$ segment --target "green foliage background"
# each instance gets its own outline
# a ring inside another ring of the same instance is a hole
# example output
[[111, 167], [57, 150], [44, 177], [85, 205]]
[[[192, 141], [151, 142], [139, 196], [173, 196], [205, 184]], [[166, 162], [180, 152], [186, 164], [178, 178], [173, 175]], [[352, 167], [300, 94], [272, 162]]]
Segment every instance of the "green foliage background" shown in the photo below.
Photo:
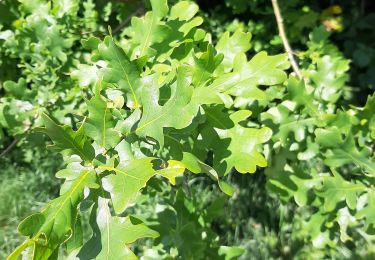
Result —
[[[38, 214], [21, 225], [20, 231], [33, 237], [38, 229], [47, 232], [41, 221], [48, 223], [55, 209], [65, 205], [65, 197], [71, 187], [83, 191], [72, 199], [72, 213], [79, 206], [80, 217], [72, 217], [77, 238], [65, 241], [66, 229], [49, 231], [51, 249], [36, 243], [44, 253], [36, 253], [35, 259], [79, 256], [85, 259], [105, 257], [103, 251], [90, 250], [91, 243], [98, 243], [97, 230], [105, 231], [96, 216], [107, 213], [123, 245], [132, 243], [124, 254], [130, 259], [134, 254], [145, 259], [259, 259], [302, 258], [372, 259], [374, 255], [375, 202], [374, 179], [375, 102], [374, 5], [368, 1], [342, 1], [330, 4], [316, 1], [279, 1], [288, 36], [300, 65], [304, 82], [292, 76], [278, 32], [270, 0], [224, 0], [213, 3], [206, 1], [169, 1], [169, 11], [163, 1], [116, 1], [86, 0], [22, 1], [0, 0], [0, 137], [2, 149], [16, 145], [0, 158], [0, 259], [6, 258], [25, 239], [15, 231], [23, 218], [44, 208], [43, 219]], [[130, 171], [136, 176], [144, 174], [145, 182], [140, 184], [116, 173]], [[46, 150], [45, 145], [51, 144], [47, 135], [52, 139], [55, 150]], [[113, 259], [124, 257], [115, 246]], [[161, 165], [154, 166], [151, 157], [161, 158]], [[120, 227], [125, 220], [133, 234]], [[120, 192], [122, 182], [126, 189], [135, 189], [130, 192]], [[48, 207], [44, 205], [61, 194]], [[91, 188], [89, 196], [85, 192], [85, 186]], [[146, 86], [143, 90], [134, 88], [139, 85]], [[155, 173], [160, 176], [148, 180]]]

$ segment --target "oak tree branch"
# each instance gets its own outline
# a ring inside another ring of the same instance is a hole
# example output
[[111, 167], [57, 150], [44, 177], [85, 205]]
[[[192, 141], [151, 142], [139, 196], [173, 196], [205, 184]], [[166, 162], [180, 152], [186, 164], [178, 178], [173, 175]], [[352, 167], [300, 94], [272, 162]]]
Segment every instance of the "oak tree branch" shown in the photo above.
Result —
[[271, 0], [272, 2], [273, 10], [276, 18], [277, 26], [278, 24], [279, 35], [281, 38], [286, 52], [287, 52], [289, 60], [293, 69], [293, 70], [299, 79], [303, 78], [297, 62], [296, 61], [293, 55], [293, 52], [291, 48], [285, 32], [282, 15], [281, 14], [279, 6], [277, 0]]

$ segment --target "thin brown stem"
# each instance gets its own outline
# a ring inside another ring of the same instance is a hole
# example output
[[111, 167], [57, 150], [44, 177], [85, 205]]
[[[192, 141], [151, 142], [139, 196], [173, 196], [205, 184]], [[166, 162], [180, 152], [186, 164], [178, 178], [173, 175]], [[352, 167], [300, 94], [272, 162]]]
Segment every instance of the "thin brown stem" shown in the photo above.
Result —
[[273, 10], [276, 18], [277, 26], [278, 24], [279, 35], [281, 38], [286, 52], [287, 52], [289, 60], [293, 69], [293, 70], [299, 79], [303, 79], [302, 74], [299, 68], [298, 64], [293, 55], [293, 50], [292, 50], [286, 35], [284, 27], [283, 20], [280, 10], [277, 0], [271, 0], [272, 2]]
[[[18, 138], [16, 138], [14, 139], [7, 148], [0, 153], [0, 158], [4, 156], [14, 148], [21, 139], [22, 141], [23, 136], [22, 136]], [[25, 130], [25, 134], [27, 134], [27, 132], [31, 129], [32, 125], [32, 124], [28, 126]]]
[[0, 157], [2, 157], [8, 153], [8, 152], [12, 150], [15, 145], [19, 142], [19, 139], [14, 139], [10, 145], [2, 152], [1, 151]]

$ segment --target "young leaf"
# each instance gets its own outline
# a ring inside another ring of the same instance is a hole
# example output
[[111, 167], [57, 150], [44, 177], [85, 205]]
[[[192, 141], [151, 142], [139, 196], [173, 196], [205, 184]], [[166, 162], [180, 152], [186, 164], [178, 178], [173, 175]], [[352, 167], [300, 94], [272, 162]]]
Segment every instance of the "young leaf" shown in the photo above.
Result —
[[233, 63], [238, 53], [245, 53], [249, 50], [251, 46], [250, 42], [251, 38], [251, 34], [243, 32], [238, 29], [234, 33], [231, 37], [229, 32], [225, 32], [220, 38], [217, 44], [216, 43], [216, 48], [218, 52], [224, 54], [223, 66], [225, 72], [229, 72], [233, 67]]
[[73, 131], [69, 126], [60, 126], [50, 117], [43, 112], [42, 117], [45, 127], [44, 131], [52, 140], [54, 144], [53, 148], [55, 148], [60, 151], [65, 151], [69, 154], [75, 154], [81, 157], [82, 160], [89, 162], [95, 157], [95, 152], [92, 146], [88, 141], [84, 134], [83, 123], [77, 131]]
[[127, 106], [132, 109], [135, 109], [141, 106], [141, 100], [140, 96], [141, 90], [140, 77], [140, 73], [137, 67], [128, 57], [122, 48], [117, 45], [112, 37], [108, 36], [105, 37], [103, 42], [98, 45], [98, 48], [94, 55], [92, 59], [95, 61], [100, 60], [106, 61], [108, 63], [107, 67], [103, 69], [103, 82], [106, 83], [113, 84], [125, 93], [127, 98]]
[[134, 52], [137, 57], [141, 57], [145, 55], [151, 56], [153, 52], [150, 46], [154, 43], [161, 42], [165, 38], [168, 33], [168, 28], [163, 24], [159, 21], [167, 14], [168, 10], [167, 0], [151, 0], [152, 10], [151, 12], [147, 12], [143, 18], [133, 17], [131, 21], [132, 27], [133, 44], [136, 46]]
[[93, 139], [99, 145], [107, 149], [112, 148], [116, 146], [120, 140], [120, 134], [114, 130], [115, 122], [113, 118], [110, 110], [107, 103], [98, 92], [87, 104], [89, 113], [89, 115], [84, 126], [85, 131], [87, 135]]

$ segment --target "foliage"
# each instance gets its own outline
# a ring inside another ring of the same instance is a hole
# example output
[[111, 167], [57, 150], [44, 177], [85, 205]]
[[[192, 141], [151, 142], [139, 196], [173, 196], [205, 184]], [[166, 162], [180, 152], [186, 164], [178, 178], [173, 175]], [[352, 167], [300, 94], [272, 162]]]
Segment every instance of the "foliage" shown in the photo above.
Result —
[[[361, 217], [358, 213], [371, 207], [371, 185], [374, 172], [373, 150], [371, 146], [373, 142], [373, 113], [369, 114], [368, 110], [372, 110], [374, 97], [369, 97], [366, 104], [363, 108], [355, 107], [348, 109], [337, 108], [337, 103], [345, 92], [346, 71], [349, 62], [339, 57], [331, 46], [324, 44], [326, 37], [318, 36], [319, 30], [311, 35], [312, 41], [308, 43], [310, 50], [304, 54], [311, 58], [312, 62], [308, 69], [303, 71], [310, 81], [300, 82], [291, 77], [286, 83], [287, 91], [281, 103], [270, 108], [260, 115], [264, 123], [272, 128], [274, 133], [270, 149], [273, 163], [265, 170], [269, 181], [268, 186], [270, 190], [277, 192], [284, 201], [292, 199], [301, 207], [305, 207], [314, 210], [315, 214], [306, 218], [307, 229], [313, 230], [320, 226], [321, 232], [312, 232], [308, 235], [314, 246], [322, 248], [326, 246], [336, 247], [338, 241], [344, 242], [352, 241], [352, 234], [358, 232], [358, 228], [366, 230], [371, 234], [368, 223], [360, 221]], [[341, 236], [335, 235], [338, 230]], [[332, 71], [329, 76], [326, 71]]]
[[[96, 72], [87, 69], [84, 65], [80, 66], [79, 63], [87, 59], [88, 52], [79, 46], [79, 40], [87, 38], [94, 33], [101, 34], [106, 31], [103, 22], [108, 20], [111, 13], [99, 15], [95, 7], [100, 8], [100, 3], [96, 6], [92, 0], [82, 2], [73, 0], [63, 1], [58, 0], [52, 1], [14, 1], [6, 0], [1, 2], [0, 8], [1, 18], [0, 48], [2, 60], [1, 67], [1, 78], [0, 85], [3, 89], [0, 108], [1, 116], [0, 126], [11, 136], [22, 136], [27, 130], [42, 125], [38, 115], [47, 108], [57, 116], [63, 122], [69, 124], [75, 124], [72, 113], [84, 114], [86, 110], [84, 99], [87, 98], [87, 85], [91, 78], [86, 76]], [[85, 81], [78, 82], [74, 79], [80, 76], [75, 71], [78, 66], [85, 77]], [[112, 5], [110, 2], [105, 8], [110, 10]], [[129, 10], [135, 8], [129, 4]]]
[[[169, 14], [167, 3], [162, 1], [152, 1], [153, 10], [145, 14], [144, 18], [132, 18], [132, 25], [127, 32], [129, 38], [126, 43], [127, 50], [122, 49], [110, 35], [102, 41], [94, 37], [83, 41], [83, 46], [92, 50], [90, 69], [98, 71], [98, 77], [91, 98], [87, 103], [89, 114], [82, 121], [78, 130], [74, 131], [68, 126], [59, 126], [47, 113], [41, 116], [45, 127], [44, 131], [52, 140], [55, 148], [71, 158], [67, 168], [58, 172], [57, 177], [66, 179], [59, 197], [48, 203], [42, 212], [29, 216], [19, 225], [19, 232], [30, 237], [10, 255], [10, 259], [16, 259], [26, 248], [33, 247], [31, 253], [35, 259], [46, 258], [57, 254], [60, 244], [67, 244], [68, 252], [74, 252], [83, 257], [94, 252], [86, 250], [91, 241], [96, 239], [95, 230], [102, 234], [99, 242], [103, 248], [95, 257], [116, 258], [136, 256], [123, 245], [144, 237], [154, 237], [158, 234], [122, 213], [135, 202], [137, 193], [155, 175], [163, 176], [173, 184], [186, 168], [196, 173], [205, 172], [218, 181], [221, 188], [227, 194], [233, 194], [231, 187], [220, 179], [234, 167], [242, 173], [254, 172], [257, 166], [266, 166], [266, 161], [257, 148], [270, 138], [271, 132], [268, 128], [249, 127], [239, 124], [252, 114], [246, 109], [231, 112], [231, 104], [223, 105], [233, 96], [239, 95], [246, 87], [245, 82], [253, 81], [249, 96], [254, 97], [265, 95], [257, 86], [281, 83], [287, 77], [283, 70], [287, 68], [286, 55], [270, 56], [261, 52], [248, 62], [243, 52], [247, 48], [236, 50], [238, 57], [233, 64], [220, 65], [223, 54], [215, 50], [207, 33], [196, 27], [202, 22], [202, 18], [194, 16], [198, 10], [197, 5], [187, 2], [180, 2], [172, 7]], [[93, 238], [83, 245], [81, 238], [78, 206], [84, 199], [93, 203], [91, 209], [93, 217], [97, 221], [93, 225]], [[107, 236], [102, 235], [120, 226], [125, 225], [122, 232]], [[213, 152], [213, 168], [202, 162]], [[255, 160], [252, 165], [246, 166], [249, 159]], [[266, 65], [270, 66], [260, 70], [256, 68]], [[115, 237], [119, 244], [111, 242]], [[114, 214], [109, 210], [113, 206]], [[111, 246], [105, 250], [104, 245]]]
[[[271, 4], [265, 1], [223, 1], [234, 10], [229, 14], [220, 3], [210, 9], [210, 14], [200, 11], [196, 3], [187, 1], [150, 0], [146, 2], [58, 1], [24, 1], [0, 1], [0, 14], [9, 11], [0, 21], [1, 92], [0, 121], [4, 143], [23, 138], [20, 146], [43, 146], [45, 133], [52, 140], [50, 148], [63, 154], [65, 167], [55, 174], [62, 183], [58, 197], [48, 202], [41, 211], [25, 218], [17, 229], [27, 238], [7, 258], [55, 259], [59, 257], [91, 259], [136, 259], [137, 254], [149, 259], [209, 259], [255, 258], [372, 258], [374, 253], [374, 183], [375, 95], [366, 96], [366, 102], [353, 101], [356, 89], [348, 86], [350, 62], [333, 43], [331, 35], [343, 30], [341, 5], [323, 8], [316, 3], [280, 0], [290, 41], [298, 47], [297, 55], [303, 76], [302, 81], [288, 73], [289, 63], [285, 54], [269, 55], [283, 50], [274, 24], [265, 21], [274, 18]], [[250, 11], [263, 22], [227, 22]], [[361, 67], [370, 66], [371, 54], [368, 62], [357, 53], [353, 62]]]

